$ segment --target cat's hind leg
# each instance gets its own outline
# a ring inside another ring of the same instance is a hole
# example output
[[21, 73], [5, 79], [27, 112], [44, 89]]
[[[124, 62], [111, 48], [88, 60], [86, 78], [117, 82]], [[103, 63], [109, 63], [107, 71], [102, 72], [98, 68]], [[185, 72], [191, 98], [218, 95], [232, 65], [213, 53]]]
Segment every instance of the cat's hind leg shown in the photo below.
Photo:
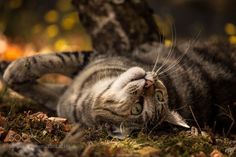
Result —
[[87, 64], [89, 58], [89, 53], [84, 53], [74, 52], [72, 53], [61, 53], [42, 55], [38, 55], [26, 58], [22, 58], [11, 63], [6, 69], [4, 73], [3, 78], [4, 82], [12, 89], [21, 94], [34, 100], [39, 103], [44, 105], [52, 109], [55, 109], [58, 100], [63, 92], [65, 91], [66, 87], [65, 85], [53, 85], [41, 83], [36, 80], [45, 74], [53, 73], [57, 73], [65, 75], [71, 77], [81, 69]]
[[9, 61], [0, 61], [0, 81], [4, 80], [3, 79], [3, 76], [4, 72], [8, 66], [11, 62]]
[[22, 95], [31, 99], [38, 103], [43, 105], [51, 110], [56, 110], [57, 103], [59, 99], [64, 92], [67, 88], [67, 85], [53, 84], [40, 83], [36, 82], [30, 82], [32, 83], [14, 84], [16, 85], [9, 87], [11, 88]]

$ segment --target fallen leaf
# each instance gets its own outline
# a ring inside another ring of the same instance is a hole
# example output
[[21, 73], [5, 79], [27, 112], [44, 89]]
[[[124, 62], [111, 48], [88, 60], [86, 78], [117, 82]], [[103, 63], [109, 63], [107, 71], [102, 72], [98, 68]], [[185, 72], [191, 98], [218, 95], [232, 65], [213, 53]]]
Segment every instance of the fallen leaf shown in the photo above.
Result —
[[197, 157], [206, 157], [206, 154], [204, 152], [201, 151], [193, 156]]
[[2, 136], [3, 137], [5, 132], [6, 132], [4, 128], [0, 127], [0, 137], [2, 140]]
[[38, 113], [35, 113], [31, 115], [30, 114], [30, 118], [31, 118], [36, 121], [44, 121], [48, 119], [48, 117], [45, 113], [41, 112], [36, 112]]
[[26, 134], [27, 133], [22, 133], [22, 139], [23, 141], [28, 143], [31, 142], [31, 138], [30, 135]]
[[6, 123], [7, 122], [6, 117], [4, 117], [0, 115], [0, 126], [2, 126], [3, 127]]
[[45, 128], [50, 134], [53, 130], [53, 124], [51, 122], [47, 122], [46, 124], [46, 128]]
[[66, 124], [64, 126], [64, 131], [67, 132], [71, 131], [71, 130], [73, 126], [74, 125]]
[[219, 150], [215, 149], [211, 152], [210, 156], [213, 157], [224, 157], [224, 156]]
[[64, 123], [67, 122], [67, 119], [60, 117], [49, 117], [48, 120], [58, 122]]
[[4, 140], [5, 144], [7, 142], [18, 142], [22, 140], [22, 137], [18, 134], [15, 132], [11, 130], [9, 130]]

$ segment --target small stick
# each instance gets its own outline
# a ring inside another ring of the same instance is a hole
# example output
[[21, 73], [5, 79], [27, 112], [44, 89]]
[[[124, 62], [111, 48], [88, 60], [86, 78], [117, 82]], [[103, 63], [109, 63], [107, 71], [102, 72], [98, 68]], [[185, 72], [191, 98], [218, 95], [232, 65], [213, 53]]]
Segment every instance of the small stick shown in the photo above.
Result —
[[228, 136], [232, 128], [235, 123], [235, 120], [234, 119], [231, 111], [229, 105], [226, 107], [228, 107], [229, 113], [229, 117], [232, 121], [232, 122], [226, 134], [226, 136]]
[[60, 143], [61, 148], [62, 147], [67, 144], [72, 143], [76, 138], [77, 143], [85, 134], [85, 133], [83, 129], [81, 129], [81, 125], [76, 124], [72, 129]]
[[202, 131], [198, 122], [197, 121], [197, 120], [194, 114], [191, 106], [189, 104], [189, 108], [193, 117], [195, 122], [196, 122], [197, 125], [199, 130], [202, 132]]

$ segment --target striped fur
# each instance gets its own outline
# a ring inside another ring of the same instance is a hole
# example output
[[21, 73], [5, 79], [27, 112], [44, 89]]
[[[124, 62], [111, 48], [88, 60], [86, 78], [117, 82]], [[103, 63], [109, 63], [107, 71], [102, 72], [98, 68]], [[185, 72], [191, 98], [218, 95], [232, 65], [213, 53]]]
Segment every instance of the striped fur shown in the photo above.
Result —
[[[164, 67], [159, 73], [160, 78], [164, 83], [167, 89], [169, 98], [169, 107], [178, 111], [182, 116], [190, 122], [195, 123], [193, 119], [193, 114], [196, 116], [197, 121], [202, 127], [206, 125], [222, 130], [226, 132], [233, 129], [231, 127], [234, 123], [234, 132], [235, 130], [235, 126], [234, 121], [236, 113], [236, 108], [235, 104], [236, 100], [236, 47], [229, 44], [220, 42], [210, 43], [204, 42], [206, 43], [198, 43], [189, 48], [189, 44], [180, 44], [174, 49]], [[169, 50], [161, 45], [154, 43], [154, 46], [159, 48], [157, 50], [149, 51], [149, 53], [139, 53], [135, 55], [136, 59], [141, 61], [145, 64], [150, 63], [154, 61], [153, 57], [156, 51], [160, 52], [158, 62], [159, 67], [163, 65], [164, 60], [166, 60]], [[138, 51], [142, 51], [147, 45], [143, 45]], [[176, 61], [179, 59], [181, 60], [177, 65]], [[191, 113], [190, 107], [194, 111]], [[169, 69], [165, 72], [164, 68]]]
[[[165, 121], [188, 128], [188, 126], [183, 119], [187, 120], [189, 124], [194, 124], [193, 113], [201, 126], [207, 125], [222, 129], [226, 132], [232, 130], [233, 122], [236, 109], [235, 105], [236, 99], [236, 48], [226, 43], [205, 43], [197, 44], [189, 48], [189, 44], [180, 44], [172, 51], [164, 46], [157, 43], [151, 43], [140, 46], [131, 57], [119, 56], [107, 57], [109, 56], [98, 57], [95, 55], [89, 58], [88, 53], [65, 53], [35, 56], [18, 60], [9, 65], [4, 74], [4, 80], [8, 83], [10, 87], [24, 95], [36, 100], [40, 103], [45, 104], [52, 109], [57, 109], [58, 115], [69, 119], [70, 121], [79, 123], [86, 127], [91, 127], [103, 125], [112, 136], [121, 138], [125, 137], [134, 129], [139, 129], [149, 126], [158, 125]], [[73, 78], [73, 81], [69, 87], [52, 85], [39, 84], [36, 79], [47, 73], [60, 73]], [[156, 69], [152, 70], [156, 61]]]
[[39, 103], [43, 104], [49, 108], [55, 110], [57, 103], [59, 98], [66, 89], [67, 87], [63, 85], [45, 84], [35, 81], [39, 78], [45, 74], [52, 73], [57, 73], [65, 75], [72, 78], [88, 63], [90, 54], [89, 52], [84, 52], [80, 53], [76, 52], [71, 52], [69, 53], [62, 53], [43, 55], [37, 55], [16, 60], [9, 65], [5, 71], [3, 77], [6, 84], [10, 86], [14, 90], [27, 97], [31, 98]]

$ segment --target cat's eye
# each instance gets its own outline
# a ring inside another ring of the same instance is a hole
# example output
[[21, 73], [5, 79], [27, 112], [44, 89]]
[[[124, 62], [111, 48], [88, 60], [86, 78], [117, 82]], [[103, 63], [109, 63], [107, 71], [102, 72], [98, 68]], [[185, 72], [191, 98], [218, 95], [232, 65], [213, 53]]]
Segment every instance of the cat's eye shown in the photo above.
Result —
[[160, 102], [163, 102], [164, 100], [164, 96], [162, 91], [160, 90], [156, 90], [155, 95], [156, 100]]
[[143, 110], [144, 98], [145, 97], [140, 96], [139, 99], [139, 101], [135, 103], [132, 107], [131, 112], [132, 115], [137, 115], [141, 114]]
[[141, 102], [136, 102], [138, 103], [135, 103], [131, 110], [131, 114], [134, 115], [138, 115], [142, 113], [143, 109], [143, 104], [139, 103]]

